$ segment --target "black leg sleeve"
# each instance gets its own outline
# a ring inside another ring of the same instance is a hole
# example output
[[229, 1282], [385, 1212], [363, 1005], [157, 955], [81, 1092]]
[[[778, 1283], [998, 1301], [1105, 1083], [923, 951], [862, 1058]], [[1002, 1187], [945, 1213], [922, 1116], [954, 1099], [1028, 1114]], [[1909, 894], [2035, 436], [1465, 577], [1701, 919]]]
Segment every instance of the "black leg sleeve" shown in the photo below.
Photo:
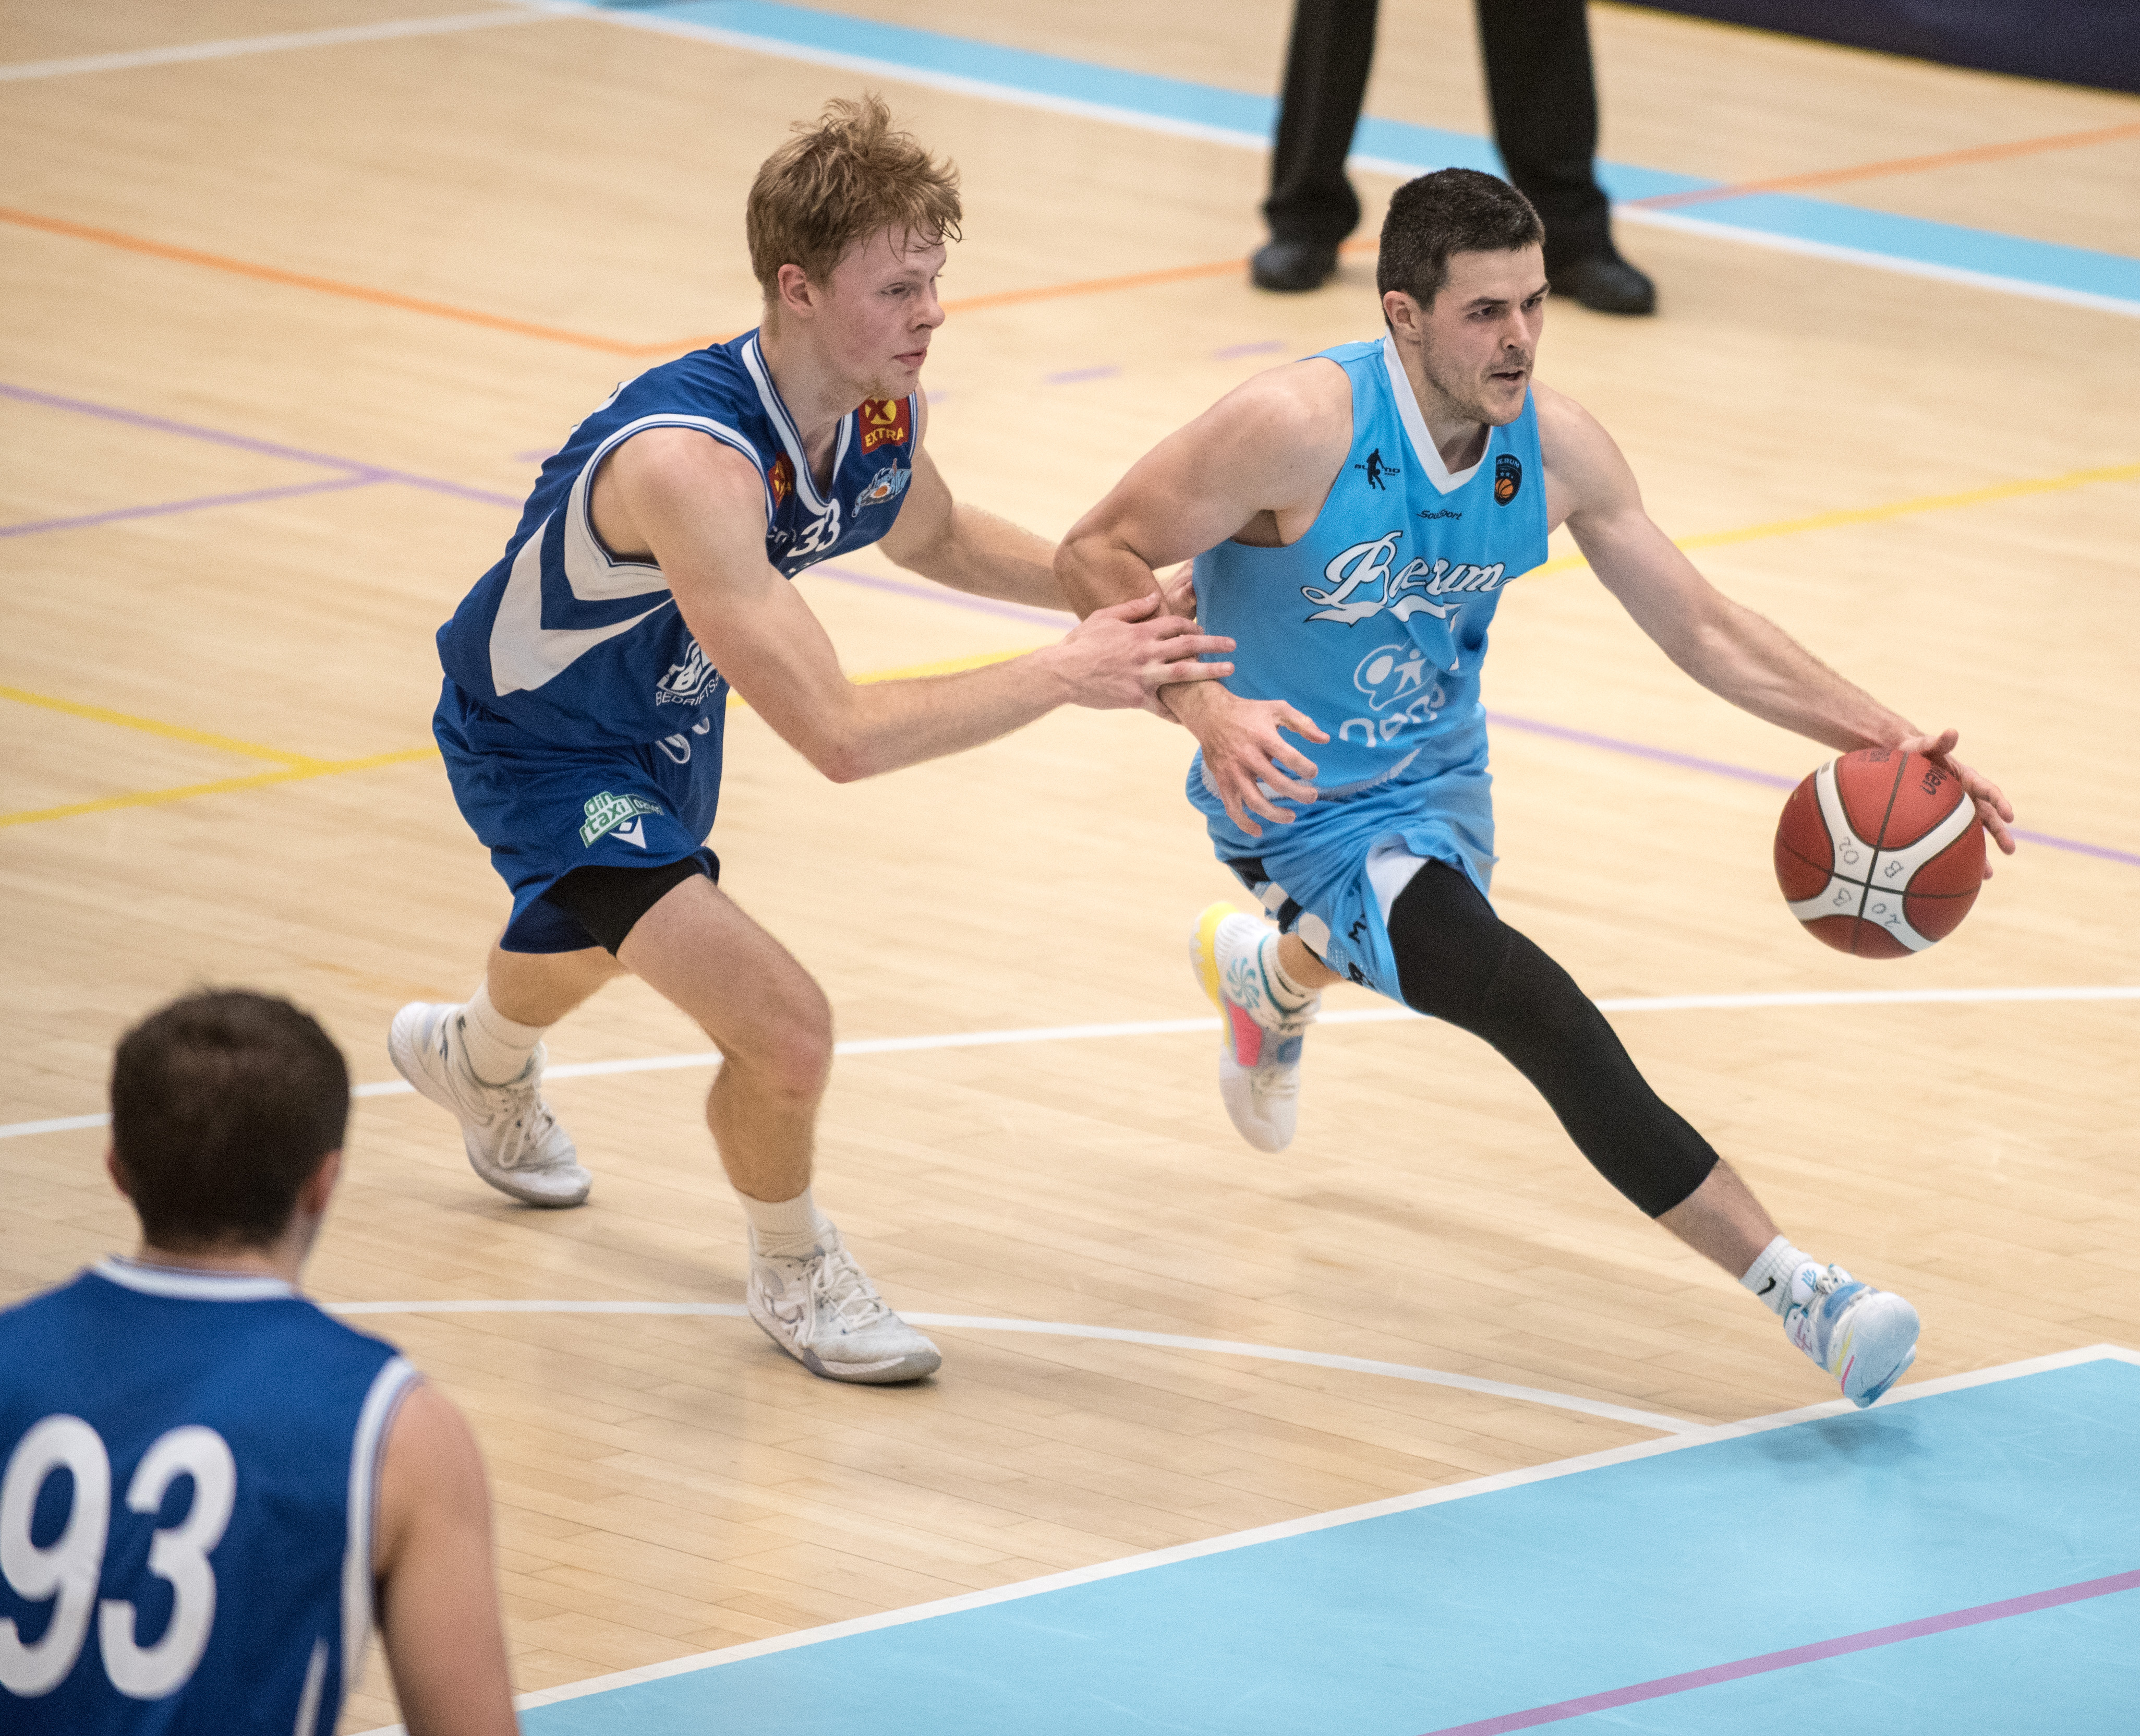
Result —
[[1536, 207], [1546, 229], [1545, 261], [1549, 273], [1581, 258], [1612, 252], [1608, 203], [1593, 174], [1599, 120], [1584, 0], [1475, 0], [1497, 145], [1513, 182]]
[[1656, 1217], [1681, 1203], [1706, 1179], [1718, 1158], [1706, 1141], [1649, 1088], [1605, 1018], [1564, 971], [1521, 933], [1504, 924], [1464, 873], [1444, 863], [1430, 861], [1421, 868], [1392, 905], [1388, 927], [1404, 998], [1415, 1010], [1457, 1025], [1490, 1042], [1539, 1089], [1589, 1163], [1646, 1214]]
[[1374, 43], [1378, 0], [1297, 0], [1272, 165], [1271, 193], [1263, 209], [1272, 235], [1276, 240], [1335, 246], [1350, 234], [1361, 219], [1361, 207], [1343, 170], [1362, 106]]

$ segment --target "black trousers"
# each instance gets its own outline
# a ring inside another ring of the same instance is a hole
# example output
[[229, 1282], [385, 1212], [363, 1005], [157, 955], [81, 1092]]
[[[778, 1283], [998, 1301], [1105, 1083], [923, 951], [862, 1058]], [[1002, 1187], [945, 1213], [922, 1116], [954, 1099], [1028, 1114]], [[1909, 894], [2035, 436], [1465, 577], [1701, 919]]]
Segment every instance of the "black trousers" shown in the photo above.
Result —
[[[1497, 145], [1511, 181], [1531, 200], [1544, 224], [1546, 263], [1549, 272], [1578, 258], [1611, 251], [1608, 204], [1593, 173], [1598, 116], [1584, 0], [1475, 0]], [[1265, 215], [1274, 239], [1335, 246], [1358, 225], [1361, 207], [1343, 170], [1361, 109], [1373, 49], [1378, 0], [1297, 0]]]

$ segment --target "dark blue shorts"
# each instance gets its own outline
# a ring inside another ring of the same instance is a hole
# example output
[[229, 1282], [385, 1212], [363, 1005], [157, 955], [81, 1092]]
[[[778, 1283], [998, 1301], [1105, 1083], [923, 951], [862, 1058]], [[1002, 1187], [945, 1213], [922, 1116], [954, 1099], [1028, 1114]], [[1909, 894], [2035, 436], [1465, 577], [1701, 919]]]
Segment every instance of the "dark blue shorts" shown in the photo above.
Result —
[[600, 943], [577, 919], [543, 895], [571, 870], [589, 865], [653, 868], [695, 858], [718, 879], [718, 860], [704, 843], [715, 820], [722, 765], [724, 709], [714, 707], [691, 732], [639, 745], [571, 747], [542, 741], [479, 706], [450, 680], [445, 681], [433, 723], [455, 800], [513, 894], [514, 906], [501, 944], [511, 952], [552, 953], [587, 949]]

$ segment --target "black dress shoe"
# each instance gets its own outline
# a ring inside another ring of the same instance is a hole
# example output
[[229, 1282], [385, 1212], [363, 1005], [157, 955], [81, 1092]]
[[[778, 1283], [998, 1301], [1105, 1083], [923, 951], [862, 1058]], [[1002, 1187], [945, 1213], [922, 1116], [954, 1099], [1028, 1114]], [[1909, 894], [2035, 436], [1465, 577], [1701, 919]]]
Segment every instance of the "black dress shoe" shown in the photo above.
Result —
[[1653, 283], [1646, 274], [1612, 253], [1607, 253], [1580, 258], [1549, 273], [1549, 283], [1554, 294], [1573, 298], [1594, 311], [1617, 314], [1647, 315], [1655, 311], [1656, 296]]
[[1258, 250], [1250, 259], [1252, 283], [1259, 288], [1284, 293], [1302, 293], [1318, 288], [1336, 270], [1338, 253], [1336, 245], [1273, 239]]

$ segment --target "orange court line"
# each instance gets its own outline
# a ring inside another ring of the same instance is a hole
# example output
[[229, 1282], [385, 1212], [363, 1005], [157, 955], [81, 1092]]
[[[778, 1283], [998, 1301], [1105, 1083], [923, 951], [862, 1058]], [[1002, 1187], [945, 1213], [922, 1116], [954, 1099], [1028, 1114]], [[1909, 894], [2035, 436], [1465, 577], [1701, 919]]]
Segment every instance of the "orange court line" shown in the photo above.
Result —
[[1836, 184], [1854, 180], [1922, 172], [1940, 168], [1999, 160], [2140, 136], [2140, 121], [2077, 132], [1961, 149], [1950, 151], [1643, 198], [1625, 202], [1637, 208], [1658, 209], [1722, 200], [1758, 193]]
[[290, 271], [103, 229], [0, 207], [0, 222], [97, 243], [127, 251], [199, 266], [254, 279], [315, 291], [363, 302], [431, 315], [495, 330], [616, 354], [639, 355], [665, 346], [636, 345], [321, 277]]

